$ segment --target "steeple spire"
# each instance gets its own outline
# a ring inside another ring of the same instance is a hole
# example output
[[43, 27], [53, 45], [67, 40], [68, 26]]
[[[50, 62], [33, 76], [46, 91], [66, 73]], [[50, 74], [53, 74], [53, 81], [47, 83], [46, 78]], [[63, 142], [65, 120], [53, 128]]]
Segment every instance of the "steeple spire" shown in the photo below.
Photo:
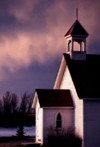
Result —
[[76, 20], [78, 20], [78, 8], [76, 8]]

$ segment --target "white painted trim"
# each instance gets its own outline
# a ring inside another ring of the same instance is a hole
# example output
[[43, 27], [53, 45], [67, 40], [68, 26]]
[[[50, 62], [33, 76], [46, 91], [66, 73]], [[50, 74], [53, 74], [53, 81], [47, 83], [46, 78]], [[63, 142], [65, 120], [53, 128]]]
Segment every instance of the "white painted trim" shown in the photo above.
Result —
[[72, 36], [70, 35], [66, 36], [65, 35], [65, 39], [66, 39]]
[[63, 56], [59, 67], [56, 78], [53, 88], [54, 89], [59, 89], [59, 88], [61, 84], [62, 78], [65, 70], [66, 64], [66, 60], [65, 62], [64, 54]]
[[38, 95], [37, 97], [37, 92], [35, 92], [32, 104], [32, 108], [36, 108], [37, 99]]

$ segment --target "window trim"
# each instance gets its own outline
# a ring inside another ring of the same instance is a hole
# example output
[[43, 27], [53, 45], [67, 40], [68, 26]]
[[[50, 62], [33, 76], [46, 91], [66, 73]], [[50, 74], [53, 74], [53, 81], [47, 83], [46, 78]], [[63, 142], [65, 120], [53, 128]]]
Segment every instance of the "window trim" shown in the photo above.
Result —
[[[60, 112], [58, 112], [56, 116], [56, 127], [57, 129], [61, 129], [62, 127], [62, 116]], [[58, 116], [59, 114], [61, 118], [60, 119], [59, 121]], [[58, 124], [59, 122], [60, 124]], [[58, 126], [60, 125], [60, 127]]]

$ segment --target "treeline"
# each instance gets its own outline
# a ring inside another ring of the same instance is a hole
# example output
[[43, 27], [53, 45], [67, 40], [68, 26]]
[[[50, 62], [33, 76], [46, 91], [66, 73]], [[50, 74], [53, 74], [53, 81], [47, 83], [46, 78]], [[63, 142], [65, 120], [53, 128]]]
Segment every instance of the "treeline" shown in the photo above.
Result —
[[[35, 119], [34, 112], [31, 112], [31, 108], [33, 99], [33, 94], [28, 94], [27, 92], [23, 94], [20, 98], [15, 94], [13, 93], [12, 95], [10, 92], [6, 92], [0, 101], [0, 126], [5, 127], [14, 127], [22, 125], [25, 126], [31, 126], [35, 124]], [[18, 101], [21, 100], [20, 102]]]

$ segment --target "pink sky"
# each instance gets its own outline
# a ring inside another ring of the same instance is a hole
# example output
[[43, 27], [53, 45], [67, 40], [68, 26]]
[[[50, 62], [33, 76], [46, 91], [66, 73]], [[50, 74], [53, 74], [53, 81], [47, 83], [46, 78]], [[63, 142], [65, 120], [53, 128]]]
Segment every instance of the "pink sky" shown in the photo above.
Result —
[[64, 37], [65, 34], [68, 30], [75, 20], [75, 11], [78, 7], [78, 19], [83, 26], [87, 31], [89, 33], [89, 37], [87, 39], [87, 53], [93, 54], [100, 54], [100, 10], [99, 8], [100, 4], [99, 0], [57, 0], [6, 0], [4, 1], [0, 1], [0, 74], [0, 95], [4, 94], [7, 91], [13, 92], [21, 94], [26, 91], [34, 93], [35, 88], [52, 88], [57, 72], [62, 55], [66, 50], [66, 41]]

